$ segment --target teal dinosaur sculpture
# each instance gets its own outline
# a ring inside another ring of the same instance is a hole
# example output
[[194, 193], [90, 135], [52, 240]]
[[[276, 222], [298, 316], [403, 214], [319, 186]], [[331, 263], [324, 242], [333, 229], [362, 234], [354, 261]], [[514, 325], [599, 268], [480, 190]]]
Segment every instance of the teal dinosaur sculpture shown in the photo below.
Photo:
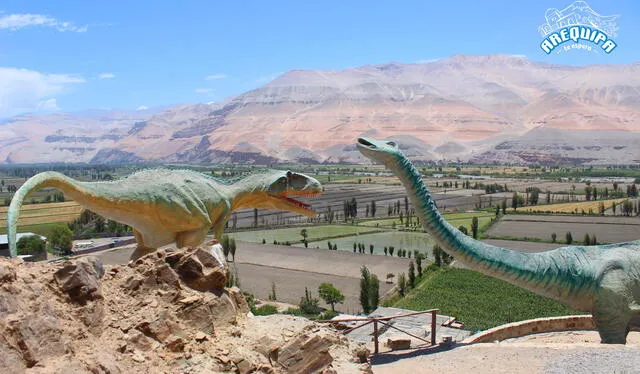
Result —
[[456, 260], [479, 272], [501, 279], [541, 295], [555, 299], [577, 310], [591, 312], [603, 343], [625, 344], [627, 335], [631, 328], [640, 326], [640, 240], [609, 245], [587, 246], [569, 246], [539, 253], [524, 253], [486, 244], [464, 234], [449, 224], [440, 214], [418, 171], [393, 142], [359, 138], [356, 146], [364, 156], [387, 167], [401, 180], [417, 213], [422, 216], [423, 226], [443, 248], [448, 253], [454, 256]]
[[42, 172], [28, 179], [15, 193], [8, 211], [8, 239], [11, 257], [17, 256], [16, 237], [17, 223], [22, 203], [29, 193], [45, 187], [57, 188], [84, 207], [106, 218], [131, 226], [137, 242], [137, 249], [132, 259], [153, 251], [159, 247], [175, 242], [179, 247], [200, 245], [212, 228], [216, 239], [220, 239], [226, 223], [232, 212], [246, 208], [276, 209], [289, 211], [309, 216], [315, 215], [310, 205], [296, 200], [290, 196], [314, 196], [322, 193], [321, 184], [315, 179], [306, 175], [289, 171], [271, 170], [258, 171], [232, 183], [220, 180], [205, 174], [189, 170], [152, 169], [137, 172], [123, 179], [113, 181], [93, 182], [80, 182], [56, 172]]

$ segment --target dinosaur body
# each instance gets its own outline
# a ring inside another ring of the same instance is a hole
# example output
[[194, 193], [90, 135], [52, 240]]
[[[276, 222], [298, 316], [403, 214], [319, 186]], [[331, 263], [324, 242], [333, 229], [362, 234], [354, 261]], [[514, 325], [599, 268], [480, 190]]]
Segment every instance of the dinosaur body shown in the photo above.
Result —
[[106, 218], [131, 226], [139, 248], [132, 258], [154, 250], [161, 246], [175, 242], [179, 247], [200, 245], [213, 227], [215, 237], [219, 240], [232, 211], [247, 208], [282, 209], [310, 216], [316, 215], [309, 205], [293, 199], [289, 196], [313, 196], [323, 192], [320, 183], [312, 177], [290, 171], [268, 170], [252, 174], [234, 183], [225, 182], [195, 171], [183, 170], [151, 169], [138, 172], [120, 180], [104, 182], [80, 182], [56, 172], [46, 172], [35, 175], [24, 183], [15, 194], [8, 211], [8, 238], [11, 256], [17, 256], [16, 239], [17, 221], [22, 203], [29, 193], [45, 187], [54, 187], [84, 207]]
[[440, 214], [420, 174], [394, 143], [363, 138], [358, 138], [357, 147], [363, 155], [386, 166], [401, 180], [417, 213], [422, 216], [423, 226], [443, 248], [448, 253], [454, 256], [456, 260], [475, 270], [525, 288], [535, 293], [555, 299], [577, 310], [591, 312], [603, 343], [626, 343], [626, 337], [631, 328], [640, 327], [640, 241], [594, 246], [569, 246], [539, 253], [524, 253], [490, 245], [473, 239], [450, 225]]

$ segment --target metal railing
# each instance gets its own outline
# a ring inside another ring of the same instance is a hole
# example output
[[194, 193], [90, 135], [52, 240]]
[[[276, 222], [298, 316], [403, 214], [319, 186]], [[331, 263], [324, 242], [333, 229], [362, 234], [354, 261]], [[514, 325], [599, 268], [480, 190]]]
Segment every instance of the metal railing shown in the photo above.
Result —
[[[387, 327], [397, 330], [414, 338], [430, 344], [432, 346], [436, 346], [436, 316], [440, 309], [432, 309], [423, 311], [404, 314], [395, 316], [379, 317], [369, 317], [334, 320], [327, 320], [317, 321], [324, 323], [338, 324], [347, 322], [366, 321], [366, 322], [357, 326], [344, 330], [343, 333], [347, 334], [355, 330], [373, 323], [374, 334], [374, 354], [379, 354], [379, 331], [378, 324], [381, 324]], [[394, 326], [387, 322], [393, 319], [407, 317], [427, 313], [431, 313], [431, 328], [430, 341], [403, 330]]]

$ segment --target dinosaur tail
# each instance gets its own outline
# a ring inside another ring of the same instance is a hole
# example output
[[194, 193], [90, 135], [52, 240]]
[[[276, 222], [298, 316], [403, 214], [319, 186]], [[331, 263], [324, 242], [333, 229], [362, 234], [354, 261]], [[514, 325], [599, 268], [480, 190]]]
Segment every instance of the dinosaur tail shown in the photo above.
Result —
[[17, 257], [17, 244], [16, 240], [17, 234], [17, 226], [20, 210], [24, 200], [31, 192], [48, 187], [53, 187], [58, 189], [74, 198], [82, 194], [83, 189], [78, 182], [60, 173], [50, 171], [37, 174], [26, 181], [17, 191], [13, 197], [8, 210], [7, 219], [7, 228], [9, 248], [11, 257]]

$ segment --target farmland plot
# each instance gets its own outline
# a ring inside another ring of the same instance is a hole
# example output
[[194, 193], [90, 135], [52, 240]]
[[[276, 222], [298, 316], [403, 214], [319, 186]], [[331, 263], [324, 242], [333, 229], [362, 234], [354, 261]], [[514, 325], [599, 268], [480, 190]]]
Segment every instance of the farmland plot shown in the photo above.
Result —
[[582, 216], [562, 216], [508, 215], [487, 230], [487, 235], [494, 237], [533, 238], [544, 240], [550, 240], [553, 232], [557, 234], [558, 243], [564, 243], [566, 233], [571, 232], [575, 244], [581, 244], [585, 234], [596, 235], [598, 243], [611, 243], [629, 241], [640, 239], [640, 220], [636, 217]]

